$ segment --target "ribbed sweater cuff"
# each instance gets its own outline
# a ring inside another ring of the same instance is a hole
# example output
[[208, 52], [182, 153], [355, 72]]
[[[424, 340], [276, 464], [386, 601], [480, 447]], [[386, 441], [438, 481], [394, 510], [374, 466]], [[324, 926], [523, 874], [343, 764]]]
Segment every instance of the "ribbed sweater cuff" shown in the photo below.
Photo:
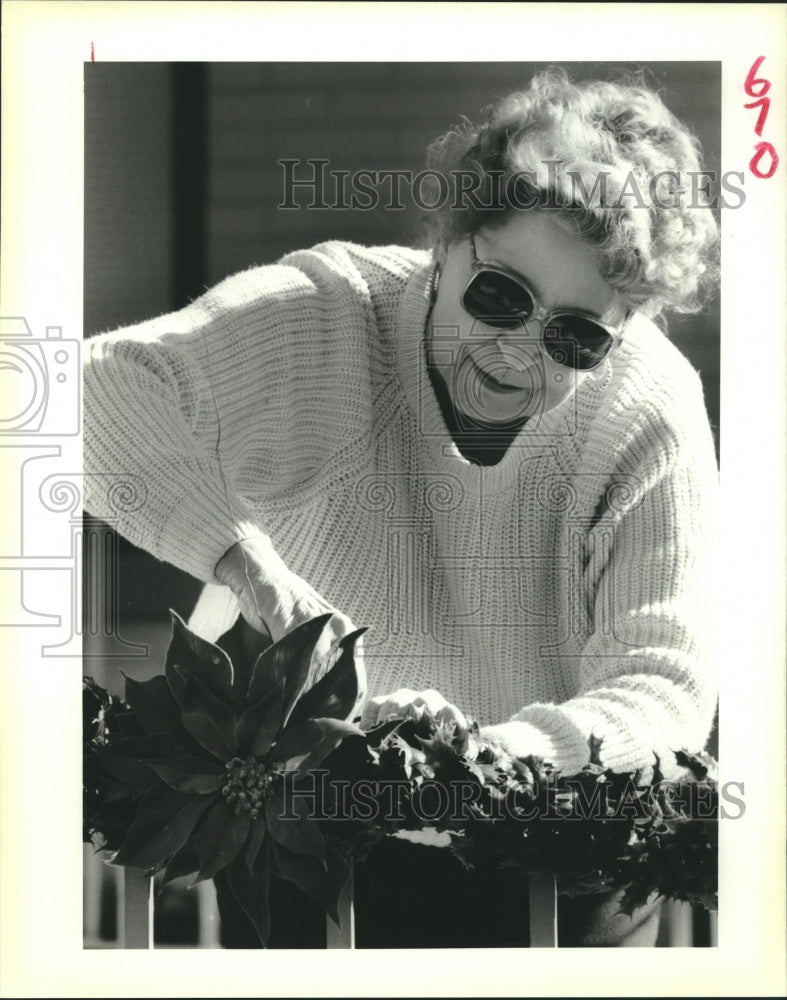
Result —
[[205, 582], [216, 582], [215, 567], [225, 553], [240, 540], [263, 535], [259, 525], [248, 519], [244, 512], [234, 511], [228, 515], [225, 497], [218, 498], [214, 515], [210, 514], [210, 498], [202, 491], [196, 492], [184, 498], [171, 512], [162, 529], [162, 536], [166, 541], [169, 560], [196, 578]]
[[578, 772], [589, 760], [589, 747], [571, 724], [562, 733], [550, 733], [528, 722], [513, 720], [504, 723], [483, 727], [479, 734], [500, 743], [513, 757], [524, 758], [531, 755], [542, 759], [567, 774]]

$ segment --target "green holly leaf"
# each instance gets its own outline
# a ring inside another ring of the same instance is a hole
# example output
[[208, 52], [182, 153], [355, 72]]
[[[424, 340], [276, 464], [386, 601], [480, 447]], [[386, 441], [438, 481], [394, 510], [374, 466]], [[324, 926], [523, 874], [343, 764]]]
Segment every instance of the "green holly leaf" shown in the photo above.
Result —
[[170, 611], [172, 619], [172, 637], [166, 656], [165, 671], [166, 679], [177, 701], [182, 702], [179, 696], [186, 680], [195, 680], [217, 700], [232, 704], [233, 667], [226, 652], [192, 632], [174, 611]]
[[247, 815], [236, 816], [223, 800], [219, 800], [213, 806], [201, 822], [192, 839], [193, 844], [200, 863], [199, 872], [193, 884], [215, 877], [216, 873], [234, 861], [243, 846], [248, 834], [250, 821]]
[[247, 694], [248, 704], [254, 705], [276, 696], [279, 690], [283, 689], [283, 713], [285, 723], [293, 704], [300, 694], [308, 678], [313, 651], [331, 616], [325, 613], [298, 626], [261, 654], [254, 666]]
[[111, 697], [105, 689], [96, 683], [94, 679], [88, 676], [83, 676], [83, 682], [82, 693], [83, 743], [88, 743], [94, 740], [103, 740], [104, 734], [103, 714], [111, 705]]
[[357, 640], [367, 629], [360, 629], [344, 637], [339, 644], [341, 653], [336, 663], [317, 683], [301, 696], [293, 708], [290, 717], [290, 723], [294, 724], [315, 718], [331, 718], [343, 720], [349, 719], [357, 703], [361, 690], [358, 672], [354, 657], [354, 647]]
[[403, 719], [394, 719], [381, 723], [366, 733], [366, 740], [369, 747], [375, 749], [379, 749], [380, 747], [394, 731], [399, 729], [403, 724]]
[[694, 778], [698, 781], [704, 780], [709, 775], [709, 766], [713, 763], [711, 758], [706, 755], [693, 754], [683, 750], [674, 751], [675, 758], [678, 765], [689, 770]]
[[225, 769], [220, 765], [203, 758], [181, 755], [165, 760], [151, 760], [147, 762], [150, 768], [171, 787], [179, 791], [197, 794], [207, 794], [218, 791], [224, 781]]
[[285, 815], [285, 803], [281, 791], [277, 791], [265, 804], [265, 819], [267, 828], [271, 838], [281, 845], [295, 852], [315, 855], [324, 865], [326, 846], [325, 841], [316, 820], [309, 817], [312, 805], [305, 796], [294, 795], [289, 797], [286, 805], [287, 811]]
[[601, 749], [604, 741], [603, 738], [597, 737], [592, 732], [589, 738], [589, 762], [591, 765], [604, 766], [601, 758]]
[[627, 916], [633, 916], [636, 910], [647, 903], [649, 898], [654, 890], [652, 884], [648, 881], [636, 881], [631, 883], [627, 886], [619, 904], [619, 912]]
[[112, 863], [148, 870], [159, 868], [185, 844], [200, 817], [213, 801], [213, 796], [196, 796], [175, 791], [164, 782], [159, 782], [147, 791], [139, 800], [135, 816], [119, 849], [112, 859]]

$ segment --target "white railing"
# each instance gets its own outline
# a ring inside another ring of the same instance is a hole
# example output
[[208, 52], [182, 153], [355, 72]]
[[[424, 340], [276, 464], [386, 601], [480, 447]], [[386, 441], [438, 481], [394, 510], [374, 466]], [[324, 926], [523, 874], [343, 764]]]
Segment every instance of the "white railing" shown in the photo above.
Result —
[[[120, 868], [109, 868], [95, 854], [85, 852], [85, 898], [84, 913], [85, 947], [118, 947], [126, 949], [152, 949], [154, 945], [154, 908], [156, 899], [153, 880], [133, 871]], [[550, 876], [532, 876], [530, 880], [530, 947], [557, 947], [557, 900], [555, 880]], [[345, 886], [338, 902], [339, 926], [326, 916], [327, 949], [353, 949], [355, 941], [352, 876]], [[196, 885], [199, 935], [196, 947], [219, 947], [219, 923], [215, 892], [211, 882]], [[101, 940], [102, 883], [108, 871], [115, 884], [115, 924], [117, 931], [115, 942]]]
[[[153, 881], [134, 872], [118, 868], [110, 868], [87, 848], [85, 858], [85, 947], [116, 947], [130, 949], [152, 949], [155, 897]], [[548, 948], [557, 947], [557, 897], [555, 880], [552, 876], [538, 875], [529, 879], [530, 928], [529, 947]], [[694, 943], [694, 912], [686, 903], [664, 903], [658, 944], [669, 947], [692, 947]], [[194, 946], [202, 948], [219, 948], [219, 922], [215, 891], [211, 882], [204, 882], [195, 887], [197, 902], [197, 939]], [[352, 901], [352, 878], [344, 889], [339, 901], [340, 927], [327, 917], [327, 949], [353, 949], [355, 939], [355, 928]], [[115, 882], [115, 924], [117, 932], [114, 942], [101, 940], [102, 886], [107, 876]], [[716, 946], [716, 913], [710, 913], [709, 945]]]

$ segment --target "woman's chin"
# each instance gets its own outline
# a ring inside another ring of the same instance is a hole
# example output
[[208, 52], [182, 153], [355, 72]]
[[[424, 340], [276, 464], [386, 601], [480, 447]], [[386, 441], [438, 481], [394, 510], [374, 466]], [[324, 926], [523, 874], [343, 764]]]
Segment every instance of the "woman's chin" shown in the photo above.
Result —
[[528, 419], [538, 412], [543, 401], [543, 394], [529, 389], [493, 388], [487, 384], [470, 398], [462, 398], [455, 400], [455, 404], [473, 423], [492, 426], [514, 424]]

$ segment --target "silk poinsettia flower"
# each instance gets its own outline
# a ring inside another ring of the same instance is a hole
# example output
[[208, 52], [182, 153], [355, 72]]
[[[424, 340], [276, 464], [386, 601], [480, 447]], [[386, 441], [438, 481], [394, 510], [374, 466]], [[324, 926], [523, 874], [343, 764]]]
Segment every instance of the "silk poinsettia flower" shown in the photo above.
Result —
[[362, 629], [343, 638], [328, 657], [318, 658], [313, 651], [331, 615], [311, 619], [259, 654], [252, 663], [232, 660], [226, 650], [195, 635], [175, 613], [164, 673], [142, 683], [126, 678], [126, 699], [142, 735], [115, 740], [101, 752], [102, 767], [137, 794], [135, 816], [111, 862], [153, 873], [164, 870], [164, 882], [195, 873], [194, 883], [215, 878], [219, 889], [232, 895], [265, 945], [270, 931], [268, 892], [271, 874], [291, 880], [314, 897], [337, 920], [336, 902], [350, 869], [328, 847], [308, 797], [290, 794], [300, 778], [305, 777], [348, 737], [365, 735], [351, 720], [365, 692], [362, 671], [353, 651]]

